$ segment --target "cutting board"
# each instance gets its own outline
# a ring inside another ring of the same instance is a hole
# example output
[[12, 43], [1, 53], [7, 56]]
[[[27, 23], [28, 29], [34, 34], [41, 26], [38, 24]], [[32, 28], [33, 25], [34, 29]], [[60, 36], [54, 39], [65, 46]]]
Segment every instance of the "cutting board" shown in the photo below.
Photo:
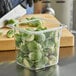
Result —
[[[0, 36], [0, 51], [11, 50], [15, 50], [16, 46], [15, 48], [15, 42], [14, 38], [7, 38], [6, 36], [6, 32], [10, 29], [6, 28], [3, 28], [3, 32], [4, 31], [2, 36]], [[68, 29], [64, 28], [62, 31], [62, 34], [60, 42], [60, 47], [74, 46], [74, 37], [72, 33], [71, 32], [70, 33]], [[60, 22], [53, 16], [49, 14], [37, 14], [33, 15], [25, 15], [19, 18], [19, 19], [23, 19], [27, 17], [32, 17], [33, 16], [37, 17], [50, 19], [51, 23], [50, 21], [51, 25], [51, 27], [55, 27], [60, 25], [59, 24]], [[47, 25], [48, 27], [50, 26], [48, 25]]]

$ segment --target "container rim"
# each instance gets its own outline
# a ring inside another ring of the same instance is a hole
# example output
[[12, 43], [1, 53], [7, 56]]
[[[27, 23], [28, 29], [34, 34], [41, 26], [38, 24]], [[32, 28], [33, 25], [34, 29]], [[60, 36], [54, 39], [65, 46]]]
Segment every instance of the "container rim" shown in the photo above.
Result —
[[[60, 23], [59, 24], [60, 26], [48, 29], [44, 30], [36, 31], [31, 31], [24, 29], [14, 26], [15, 25], [17, 24], [15, 23], [12, 25], [10, 25], [10, 28], [12, 28], [16, 30], [18, 30], [22, 32], [25, 32], [31, 34], [38, 34], [47, 32], [54, 31], [59, 29], [62, 30], [62, 29], [67, 27], [67, 25]], [[51, 21], [51, 20], [44, 18], [38, 18], [38, 19], [26, 21], [26, 23], [29, 22], [37, 20], [41, 19], [39, 20], [44, 20]]]
[[37, 34], [44, 33], [57, 30], [62, 30], [62, 29], [67, 27], [67, 25], [64, 25], [64, 27], [62, 23], [62, 26], [61, 26], [49, 29], [45, 30], [37, 31], [31, 31], [24, 29], [13, 26], [10, 27], [16, 30], [20, 30], [18, 31], [25, 32], [31, 34]]

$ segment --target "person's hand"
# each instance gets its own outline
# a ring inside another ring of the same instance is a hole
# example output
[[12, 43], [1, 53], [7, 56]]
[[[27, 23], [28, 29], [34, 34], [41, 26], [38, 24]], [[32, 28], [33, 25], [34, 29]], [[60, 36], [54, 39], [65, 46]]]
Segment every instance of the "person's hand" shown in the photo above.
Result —
[[31, 7], [33, 3], [37, 3], [35, 2], [40, 1], [42, 0], [26, 0], [26, 4], [27, 4]]
[[33, 3], [33, 0], [26, 0], [26, 4], [27, 4], [31, 7]]

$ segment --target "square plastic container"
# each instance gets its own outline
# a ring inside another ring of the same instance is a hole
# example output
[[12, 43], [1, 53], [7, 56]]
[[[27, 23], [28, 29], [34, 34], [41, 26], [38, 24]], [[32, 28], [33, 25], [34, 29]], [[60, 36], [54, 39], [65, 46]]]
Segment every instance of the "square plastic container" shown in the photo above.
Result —
[[[27, 20], [29, 21], [25, 20], [24, 22], [19, 22], [24, 25], [22, 25], [19, 27], [17, 27], [13, 26], [13, 27], [15, 31], [15, 36], [14, 34], [15, 38], [17, 51], [17, 64], [32, 70], [35, 70], [47, 67], [54, 65], [56, 65], [58, 63], [59, 57], [59, 53], [60, 41], [62, 29], [65, 26], [60, 26], [52, 28], [48, 28], [46, 30], [45, 26], [44, 28], [45, 24], [46, 21], [49, 25], [51, 22], [52, 21], [45, 19], [35, 19], [33, 20]], [[25, 25], [28, 26], [29, 24], [29, 27], [32, 26], [34, 27], [28, 28], [26, 27], [25, 29]], [[38, 23], [36, 22], [39, 21]], [[37, 26], [34, 26], [35, 25]], [[46, 26], [47, 27], [47, 24]]]

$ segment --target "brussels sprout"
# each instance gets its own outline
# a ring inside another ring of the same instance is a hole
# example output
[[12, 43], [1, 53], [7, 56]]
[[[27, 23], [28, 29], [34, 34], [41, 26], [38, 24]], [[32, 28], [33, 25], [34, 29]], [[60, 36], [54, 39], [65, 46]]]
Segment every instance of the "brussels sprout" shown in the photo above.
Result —
[[57, 52], [59, 51], [59, 45], [60, 47], [59, 42], [55, 42], [55, 50], [54, 55], [57, 56]]
[[31, 18], [26, 18], [26, 20], [31, 20]]
[[27, 24], [32, 27], [37, 27], [42, 25], [42, 22], [39, 20], [34, 20], [36, 21], [32, 21]]
[[50, 55], [54, 54], [55, 52], [55, 48], [51, 49], [52, 48], [45, 48], [44, 51], [44, 55], [48, 57]]
[[46, 27], [38, 26], [40, 27], [37, 27], [35, 31], [46, 30], [48, 28]]
[[42, 46], [38, 43], [36, 41], [32, 41], [28, 43], [27, 46], [29, 51], [34, 52], [41, 50], [40, 51], [42, 50]]
[[37, 34], [39, 35], [35, 35], [35, 41], [39, 42], [40, 43], [44, 42], [46, 39], [45, 35], [43, 34]]
[[[32, 17], [33, 18], [25, 18], [27, 19], [20, 24], [27, 24], [28, 26], [35, 27], [42, 26], [42, 21], [36, 18]], [[27, 22], [25, 21], [30, 21], [28, 20], [35, 20], [33, 21]]]
[[29, 26], [34, 27], [42, 26], [42, 21], [38, 19], [37, 21], [37, 18], [32, 18], [28, 20], [34, 20], [36, 21], [32, 21], [28, 23]]
[[6, 35], [9, 39], [10, 38], [14, 37], [14, 30], [10, 29], [10, 31], [9, 29]]
[[15, 23], [14, 27], [15, 26], [18, 26], [18, 21], [14, 19], [9, 19], [11, 20], [6, 20], [4, 21], [4, 25], [6, 25], [10, 26], [10, 24], [14, 24]]
[[55, 30], [57, 31], [54, 31], [54, 35], [52, 37], [52, 41], [55, 43], [59, 41], [59, 39], [60, 35], [59, 30]]
[[54, 37], [53, 39], [54, 43], [57, 43], [59, 41], [58, 37]]
[[25, 41], [33, 41], [34, 39], [34, 35], [33, 34], [23, 33], [22, 31], [22, 40]]
[[57, 58], [53, 55], [50, 55], [49, 58], [49, 64], [52, 65], [57, 62]]
[[49, 61], [48, 57], [43, 56], [39, 62], [35, 64], [36, 69], [39, 68], [37, 69], [42, 68], [48, 65]]
[[50, 38], [50, 32], [46, 32], [44, 33], [47, 39]]
[[15, 36], [16, 41], [16, 45], [18, 48], [21, 44], [22, 43], [21, 34], [16, 33]]
[[59, 38], [60, 36], [60, 34], [61, 30], [56, 30], [55, 36]]
[[19, 63], [23, 63], [23, 57], [21, 56], [19, 56], [18, 55], [17, 60]]
[[33, 52], [29, 53], [29, 58], [31, 61], [38, 62], [40, 61], [42, 57], [42, 53], [40, 51], [38, 52], [37, 50], [37, 53]]
[[27, 25], [28, 23], [27, 24], [28, 19], [21, 19], [19, 23], [19, 25]]
[[55, 31], [51, 31], [50, 33], [50, 37], [53, 38], [55, 37]]
[[29, 19], [33, 20], [34, 19], [38, 19], [36, 17], [32, 17]]
[[37, 63], [35, 65], [36, 70], [37, 69], [45, 67], [45, 63], [43, 59], [42, 59]]
[[15, 22], [15, 20], [13, 19], [9, 19], [11, 20], [6, 20], [4, 21], [5, 25], [12, 24], [16, 23]]
[[25, 29], [28, 31], [34, 31], [34, 28], [31, 28], [29, 27]]
[[48, 31], [50, 32], [45, 32], [45, 35], [47, 39], [50, 38], [50, 39], [55, 37], [55, 32], [53, 31]]
[[17, 57], [21, 56], [23, 59], [25, 56], [25, 55], [19, 48], [17, 51]]
[[48, 40], [44, 41], [43, 46], [45, 48], [52, 48], [50, 49], [54, 48], [55, 44], [51, 39], [46, 39]]
[[25, 54], [27, 57], [29, 52], [26, 44], [21, 43], [20, 48], [20, 52], [21, 50], [24, 54], [25, 52]]
[[56, 60], [56, 57], [54, 55], [50, 55], [49, 58], [51, 60]]
[[24, 57], [23, 63], [26, 67], [30, 68], [31, 67], [28, 60], [25, 58]]
[[48, 57], [44, 57], [43, 60], [44, 63], [42, 64], [46, 64], [44, 65], [48, 64], [49, 61]]
[[55, 43], [55, 47], [59, 47], [59, 41], [58, 39]]

